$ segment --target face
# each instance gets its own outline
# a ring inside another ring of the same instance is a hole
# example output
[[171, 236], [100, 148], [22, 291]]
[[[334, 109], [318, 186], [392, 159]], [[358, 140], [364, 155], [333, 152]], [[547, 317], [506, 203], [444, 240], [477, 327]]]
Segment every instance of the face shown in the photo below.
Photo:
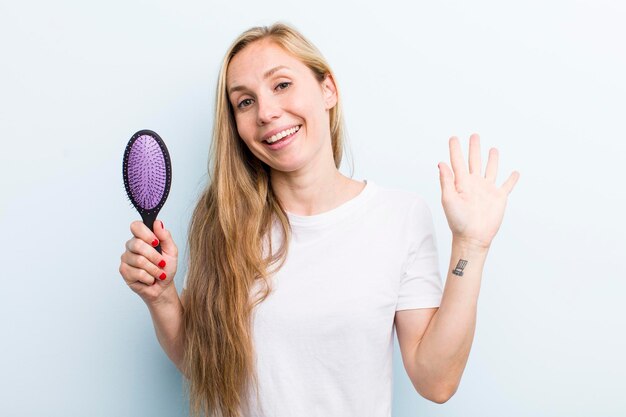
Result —
[[[311, 70], [297, 58], [289, 53], [273, 42], [266, 40], [259, 40], [247, 46], [233, 57], [228, 67], [226, 79], [228, 98], [232, 106], [239, 135], [254, 155], [275, 170], [286, 172], [291, 172], [321, 163], [320, 159], [332, 156], [332, 152], [323, 152], [324, 149], [330, 150], [329, 110], [337, 103], [336, 89], [331, 76], [327, 76], [322, 82], [318, 81]], [[280, 140], [271, 145], [267, 141]]]

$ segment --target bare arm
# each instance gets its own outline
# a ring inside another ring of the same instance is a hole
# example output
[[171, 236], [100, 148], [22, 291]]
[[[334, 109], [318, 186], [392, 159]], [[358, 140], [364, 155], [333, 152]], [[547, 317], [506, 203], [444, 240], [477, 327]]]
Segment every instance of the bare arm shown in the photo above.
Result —
[[183, 304], [177, 293], [174, 283], [171, 283], [156, 303], [147, 303], [153, 322], [157, 338], [160, 344], [167, 355], [180, 371], [183, 372], [182, 365], [184, 350]]
[[[155, 220], [152, 232], [142, 221], [135, 221], [131, 223], [131, 233], [135, 236], [126, 242], [126, 251], [121, 255], [120, 273], [129, 287], [142, 298], [147, 305], [152, 318], [158, 341], [171, 361], [184, 373], [182, 369], [184, 354], [184, 326], [183, 319], [185, 292], [179, 297], [173, 280], [177, 270], [178, 249], [169, 231], [165, 230], [161, 221]], [[162, 253], [154, 249], [160, 242]]]
[[490, 245], [501, 224], [508, 196], [521, 175], [515, 170], [500, 188], [495, 185], [499, 155], [497, 149], [491, 148], [484, 178], [482, 172], [479, 136], [475, 134], [470, 137], [469, 156], [469, 171], [464, 162], [458, 138], [452, 137], [449, 142], [452, 171], [443, 161], [439, 165], [443, 207], [453, 236], [451, 256], [447, 278], [440, 306], [437, 310], [409, 310], [396, 313], [396, 325], [406, 370], [417, 391], [425, 397], [439, 403], [447, 401], [456, 391], [469, 356], [476, 325], [477, 304], [484, 265]]
[[482, 171], [479, 135], [473, 134], [470, 138], [468, 167], [464, 162], [459, 140], [452, 136], [449, 141], [452, 170], [443, 162], [439, 164], [443, 208], [453, 236], [451, 257], [447, 279], [440, 307], [434, 316], [417, 348], [415, 363], [416, 371], [435, 388], [439, 399], [447, 400], [456, 392], [469, 355], [475, 332], [477, 305], [483, 268], [490, 245], [501, 225], [508, 197], [519, 178], [519, 173], [514, 171], [500, 188], [495, 184], [499, 157], [497, 149], [491, 147], [484, 177]]
[[476, 326], [477, 305], [483, 268], [488, 249], [453, 240], [452, 252], [447, 279], [440, 307], [433, 316], [421, 340], [414, 350], [413, 368], [409, 375], [416, 389], [439, 403], [447, 401], [457, 390], [470, 353]]

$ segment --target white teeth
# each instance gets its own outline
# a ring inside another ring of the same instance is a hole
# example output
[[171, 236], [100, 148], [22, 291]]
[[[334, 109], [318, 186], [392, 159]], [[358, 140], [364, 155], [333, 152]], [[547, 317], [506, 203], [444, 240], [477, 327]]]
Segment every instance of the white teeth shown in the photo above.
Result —
[[296, 126], [296, 127], [288, 129], [284, 131], [278, 133], [266, 140], [268, 143], [272, 143], [296, 132], [299, 130], [300, 126]]

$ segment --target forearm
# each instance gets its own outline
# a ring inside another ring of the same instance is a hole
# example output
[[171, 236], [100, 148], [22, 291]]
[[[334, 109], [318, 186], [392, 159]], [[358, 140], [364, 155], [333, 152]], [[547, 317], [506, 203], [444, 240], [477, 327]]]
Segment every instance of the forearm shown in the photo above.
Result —
[[[489, 249], [469, 243], [453, 239], [451, 258], [445, 286], [440, 307], [433, 317], [416, 350], [416, 361], [421, 382], [437, 393], [435, 397], [447, 399], [455, 393], [469, 356], [475, 330], [477, 306], [483, 267]], [[468, 261], [464, 266], [458, 261]]]
[[158, 303], [147, 304], [151, 315], [158, 341], [170, 359], [182, 373], [182, 363], [184, 352], [184, 337], [183, 314], [183, 307], [173, 282], [168, 288], [161, 298]]

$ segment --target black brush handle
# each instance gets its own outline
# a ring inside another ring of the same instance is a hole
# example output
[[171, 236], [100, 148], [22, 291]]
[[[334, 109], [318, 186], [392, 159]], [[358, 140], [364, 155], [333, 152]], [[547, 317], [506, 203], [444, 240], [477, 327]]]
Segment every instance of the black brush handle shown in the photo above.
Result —
[[[158, 214], [158, 210], [149, 213], [141, 213], [142, 218], [145, 225], [154, 233], [153, 226], [154, 222], [156, 219]], [[159, 239], [159, 243], [155, 248], [159, 254], [162, 254], [162, 250], [161, 248], [160, 241]]]

